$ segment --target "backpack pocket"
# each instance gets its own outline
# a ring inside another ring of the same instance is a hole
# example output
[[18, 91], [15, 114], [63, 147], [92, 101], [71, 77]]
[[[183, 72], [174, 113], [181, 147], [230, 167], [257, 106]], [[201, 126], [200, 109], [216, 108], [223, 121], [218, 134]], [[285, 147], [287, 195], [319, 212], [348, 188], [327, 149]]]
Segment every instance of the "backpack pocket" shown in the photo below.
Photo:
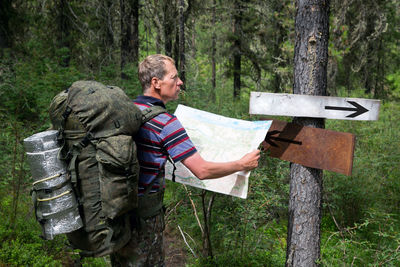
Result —
[[97, 150], [96, 154], [96, 158], [99, 164], [99, 177], [102, 206], [102, 210], [105, 216], [112, 219], [121, 215], [132, 209], [137, 207], [138, 200], [137, 198], [139, 171], [139, 166], [136, 153], [136, 144], [131, 136], [123, 135], [119, 135], [101, 139], [100, 139], [96, 146]]

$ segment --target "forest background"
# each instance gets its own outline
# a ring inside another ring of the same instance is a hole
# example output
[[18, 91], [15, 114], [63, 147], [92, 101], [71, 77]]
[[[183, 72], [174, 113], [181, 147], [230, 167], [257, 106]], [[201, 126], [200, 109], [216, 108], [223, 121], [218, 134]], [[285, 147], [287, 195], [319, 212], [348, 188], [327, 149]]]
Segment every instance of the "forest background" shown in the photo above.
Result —
[[[0, 5], [0, 215], [0, 266], [69, 266], [78, 255], [66, 246], [63, 235], [49, 242], [40, 239], [40, 226], [35, 220], [30, 194], [32, 178], [27, 165], [22, 143], [24, 138], [49, 127], [48, 106], [53, 97], [77, 80], [90, 79], [121, 87], [132, 98], [141, 92], [137, 76], [137, 63], [149, 54], [163, 53], [174, 57], [186, 90], [180, 100], [167, 106], [172, 113], [178, 103], [230, 117], [250, 120], [261, 119], [248, 114], [249, 91], [292, 93], [293, 71], [295, 1], [281, 1], [239, 0], [228, 1], [212, 0], [148, 0], [91, 0], [87, 1], [1, 0]], [[330, 31], [327, 93], [331, 96], [373, 98], [381, 100], [380, 119], [373, 122], [326, 120], [326, 129], [356, 134], [356, 141], [353, 174], [348, 176], [326, 171], [323, 178], [323, 215], [321, 229], [321, 264], [327, 266], [399, 266], [400, 258], [400, 140], [400, 107], [400, 47], [400, 2], [393, 0], [332, 0], [330, 4]], [[169, 183], [166, 196], [168, 236], [172, 236], [177, 254], [169, 254], [167, 259], [171, 266], [186, 264], [190, 266], [283, 266], [285, 262], [289, 190], [289, 163], [263, 155], [258, 169], [251, 174], [248, 200], [244, 200]], [[84, 259], [85, 266], [107, 266], [107, 258]], [[181, 260], [174, 263], [175, 256]]]

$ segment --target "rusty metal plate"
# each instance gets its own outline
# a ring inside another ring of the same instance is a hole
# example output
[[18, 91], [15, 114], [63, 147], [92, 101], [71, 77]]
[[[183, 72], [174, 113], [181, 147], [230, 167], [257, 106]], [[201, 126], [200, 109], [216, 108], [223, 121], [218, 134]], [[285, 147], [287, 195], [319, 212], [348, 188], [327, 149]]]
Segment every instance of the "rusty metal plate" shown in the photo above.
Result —
[[264, 150], [270, 150], [270, 156], [302, 165], [308, 167], [327, 170], [347, 175], [351, 175], [353, 162], [355, 141], [355, 136], [352, 134], [317, 128], [307, 127], [292, 123], [288, 123], [283, 121], [274, 120], [263, 143]]

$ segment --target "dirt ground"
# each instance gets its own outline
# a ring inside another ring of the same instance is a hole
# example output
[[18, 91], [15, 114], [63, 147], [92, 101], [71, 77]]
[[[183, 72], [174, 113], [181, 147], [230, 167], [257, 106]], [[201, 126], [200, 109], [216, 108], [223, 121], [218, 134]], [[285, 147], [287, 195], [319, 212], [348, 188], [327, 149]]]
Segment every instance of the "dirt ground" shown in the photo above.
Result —
[[167, 224], [164, 233], [164, 241], [165, 257], [165, 261], [166, 267], [184, 267], [186, 262], [186, 252], [185, 245], [178, 231], [173, 229], [170, 225]]

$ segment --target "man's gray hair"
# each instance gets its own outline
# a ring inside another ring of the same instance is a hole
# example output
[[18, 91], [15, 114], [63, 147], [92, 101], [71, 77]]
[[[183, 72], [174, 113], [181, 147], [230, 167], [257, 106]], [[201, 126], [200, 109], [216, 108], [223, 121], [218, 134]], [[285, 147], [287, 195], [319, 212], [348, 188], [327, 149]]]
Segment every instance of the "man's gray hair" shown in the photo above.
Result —
[[155, 55], [150, 55], [145, 58], [139, 65], [138, 76], [139, 76], [140, 84], [141, 82], [143, 92], [144, 92], [150, 87], [152, 78], [155, 77], [159, 79], [161, 79], [166, 75], [165, 62], [165, 61], [169, 61], [173, 64], [175, 64], [175, 61], [170, 57], [160, 54], [153, 54]]

